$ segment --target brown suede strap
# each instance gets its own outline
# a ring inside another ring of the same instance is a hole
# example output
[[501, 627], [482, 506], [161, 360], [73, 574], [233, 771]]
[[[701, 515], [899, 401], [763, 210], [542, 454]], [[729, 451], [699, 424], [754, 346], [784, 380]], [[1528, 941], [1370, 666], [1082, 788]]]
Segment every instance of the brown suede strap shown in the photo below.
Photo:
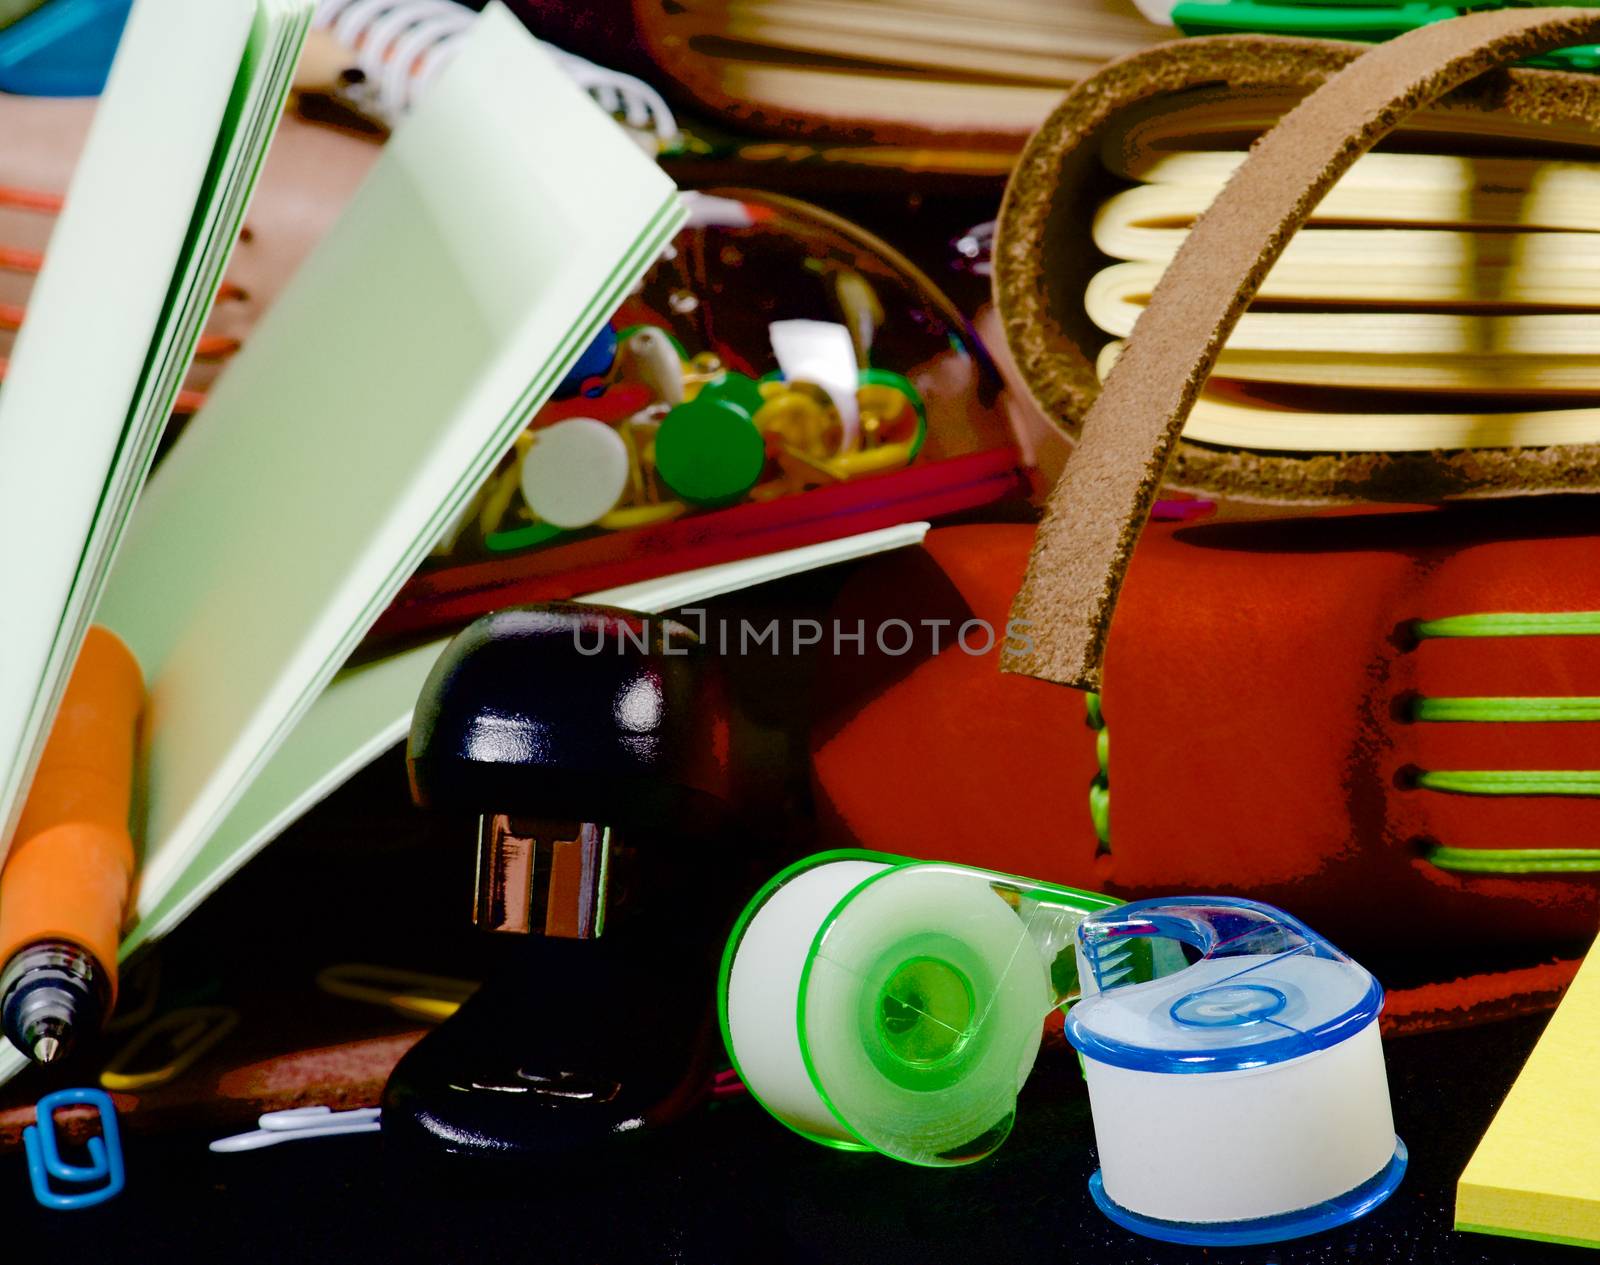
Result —
[[1600, 10], [1557, 8], [1484, 11], [1424, 27], [1373, 48], [1327, 81], [1262, 138], [1191, 231], [1162, 278], [1083, 424], [1079, 442], [1051, 496], [1012, 616], [1025, 622], [1032, 650], [1005, 655], [1003, 669], [1086, 689], [1097, 689], [1112, 612], [1132, 552], [1188, 415], [1227, 338], [1293, 234], [1349, 166], [1413, 112], [1486, 71], [1559, 47], [1600, 41]]

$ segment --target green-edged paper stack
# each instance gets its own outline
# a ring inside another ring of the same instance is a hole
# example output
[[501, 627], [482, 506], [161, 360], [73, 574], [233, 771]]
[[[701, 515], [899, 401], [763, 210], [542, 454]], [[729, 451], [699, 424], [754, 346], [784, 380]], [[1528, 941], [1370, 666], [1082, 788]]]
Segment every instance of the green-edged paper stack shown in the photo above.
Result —
[[0, 673], [0, 859], [4, 854], [44, 737], [224, 270], [285, 100], [312, 12], [311, 0], [139, 0], [130, 16], [18, 338], [0, 400], [0, 585], [0, 641], [7, 661]]
[[144, 494], [97, 618], [126, 639], [146, 671], [150, 694], [139, 911], [154, 906], [324, 686], [682, 221], [675, 187], [565, 75], [506, 10], [486, 10], [459, 54], [391, 142], [347, 209], [255, 330]]

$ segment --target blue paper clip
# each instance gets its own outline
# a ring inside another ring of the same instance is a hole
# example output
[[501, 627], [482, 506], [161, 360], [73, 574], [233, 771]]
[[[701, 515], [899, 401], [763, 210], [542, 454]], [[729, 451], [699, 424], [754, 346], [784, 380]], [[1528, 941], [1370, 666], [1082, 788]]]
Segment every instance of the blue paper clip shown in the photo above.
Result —
[[[98, 1205], [120, 1193], [126, 1181], [115, 1108], [110, 1096], [101, 1089], [78, 1088], [56, 1091], [40, 1099], [36, 1106], [36, 1124], [24, 1129], [23, 1140], [30, 1180], [36, 1200], [47, 1208], [70, 1210]], [[100, 1116], [101, 1134], [87, 1141], [90, 1165], [69, 1164], [62, 1158], [56, 1136], [54, 1113], [63, 1106], [80, 1103], [95, 1106]], [[104, 1182], [94, 1189], [75, 1193], [59, 1193], [51, 1187], [51, 1179], [66, 1186], [84, 1186]]]

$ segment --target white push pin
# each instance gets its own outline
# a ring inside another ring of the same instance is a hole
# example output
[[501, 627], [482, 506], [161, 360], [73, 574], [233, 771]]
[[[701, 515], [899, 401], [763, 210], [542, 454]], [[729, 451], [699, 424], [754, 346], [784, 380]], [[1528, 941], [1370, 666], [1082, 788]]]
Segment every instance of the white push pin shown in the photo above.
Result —
[[773, 322], [769, 326], [769, 338], [783, 379], [790, 382], [811, 382], [826, 391], [839, 415], [843, 432], [839, 452], [851, 452], [858, 447], [860, 432], [859, 407], [856, 394], [859, 382], [859, 368], [852, 333], [844, 326], [834, 322], [795, 319]]
[[646, 326], [634, 332], [626, 342], [626, 349], [633, 359], [640, 378], [658, 400], [670, 406], [682, 403], [685, 397], [684, 389], [683, 368], [675, 346], [665, 331], [652, 326]]
[[616, 506], [629, 482], [629, 457], [624, 439], [611, 427], [592, 418], [565, 419], [537, 432], [536, 441], [523, 459], [521, 486], [527, 505], [539, 519], [561, 528], [573, 529], [591, 526]]

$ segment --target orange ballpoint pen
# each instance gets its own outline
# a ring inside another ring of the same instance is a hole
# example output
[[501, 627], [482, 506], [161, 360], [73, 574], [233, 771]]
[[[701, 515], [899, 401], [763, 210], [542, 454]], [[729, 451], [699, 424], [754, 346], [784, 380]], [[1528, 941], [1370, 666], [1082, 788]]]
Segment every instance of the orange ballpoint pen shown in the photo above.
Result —
[[136, 728], [144, 693], [140, 667], [123, 643], [107, 630], [95, 626], [84, 642], [27, 798], [0, 881], [0, 1024], [16, 1048], [45, 1064], [68, 1054], [77, 1033], [94, 1030], [110, 1011], [115, 997], [117, 950], [135, 863], [128, 822], [134, 771]]

